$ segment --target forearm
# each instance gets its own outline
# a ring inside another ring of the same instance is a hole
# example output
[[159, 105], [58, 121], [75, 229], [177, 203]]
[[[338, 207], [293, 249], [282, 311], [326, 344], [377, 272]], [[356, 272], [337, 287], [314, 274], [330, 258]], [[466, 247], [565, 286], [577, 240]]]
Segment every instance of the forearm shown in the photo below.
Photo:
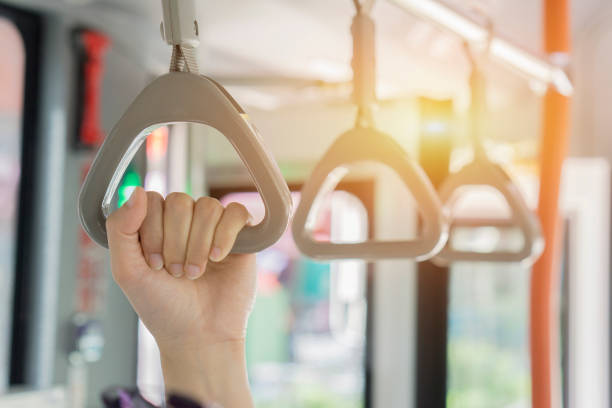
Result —
[[204, 346], [193, 349], [184, 347], [175, 349], [161, 348], [161, 360], [167, 394], [173, 393], [190, 397], [204, 403], [216, 403], [228, 408], [238, 407], [243, 408], [254, 407], [247, 378], [245, 353], [243, 341], [228, 341], [209, 346]]

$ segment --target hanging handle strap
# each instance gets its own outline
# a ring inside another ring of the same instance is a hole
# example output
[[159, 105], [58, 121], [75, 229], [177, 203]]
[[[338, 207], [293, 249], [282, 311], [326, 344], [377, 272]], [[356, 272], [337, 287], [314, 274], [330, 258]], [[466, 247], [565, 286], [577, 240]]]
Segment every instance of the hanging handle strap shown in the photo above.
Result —
[[[472, 186], [485, 186], [493, 189], [500, 193], [511, 212], [509, 219], [480, 219], [476, 222], [458, 219], [451, 220], [451, 236], [446, 245], [435, 258], [438, 263], [443, 264], [460, 261], [477, 262], [517, 262], [527, 266], [532, 264], [541, 253], [544, 246], [538, 221], [525, 202], [519, 190], [504, 170], [498, 165], [488, 160], [476, 160], [463, 167], [460, 171], [449, 176], [439, 189], [439, 196], [449, 215], [458, 195], [462, 193], [462, 189]], [[452, 233], [458, 227], [467, 227], [472, 228], [485, 227], [504, 228], [513, 227], [520, 230], [522, 237], [522, 245], [515, 250], [496, 250], [489, 252], [481, 252], [470, 250], [460, 250], [453, 247]]]
[[195, 52], [199, 42], [194, 0], [162, 0], [164, 18], [161, 29], [163, 39], [174, 47], [170, 71], [188, 71], [184, 72], [171, 72], [156, 79], [141, 92], [115, 126], [98, 152], [82, 187], [79, 198], [79, 215], [83, 228], [94, 241], [108, 247], [105, 220], [115, 207], [114, 197], [120, 181], [128, 165], [149, 133], [161, 125], [179, 122], [199, 123], [215, 128], [231, 142], [250, 173], [261, 196], [266, 210], [264, 219], [257, 225], [244, 227], [240, 232], [232, 249], [232, 253], [244, 253], [257, 252], [275, 243], [282, 235], [287, 227], [292, 206], [291, 194], [274, 159], [265, 148], [255, 128], [249, 122], [246, 114], [224, 88], [213, 80], [198, 74]]
[[353, 72], [353, 99], [358, 108], [358, 112], [356, 121], [356, 125], [364, 127], [373, 126], [372, 107], [376, 100], [376, 72], [375, 25], [369, 14], [374, 2], [370, 1], [362, 3], [357, 0], [353, 0], [357, 11], [351, 26], [351, 31], [353, 42], [353, 54], [351, 64]]
[[465, 42], [464, 45], [465, 52], [470, 65], [470, 71], [469, 84], [471, 101], [469, 111], [470, 133], [472, 137], [472, 142], [475, 159], [486, 159], [486, 151], [484, 147], [485, 127], [485, 119], [488, 113], [486, 98], [486, 84], [484, 76], [475, 57], [471, 51], [469, 43]]
[[[521, 247], [515, 251], [510, 250], [486, 252], [469, 251], [454, 249], [452, 241], [452, 237], [435, 259], [439, 263], [444, 264], [457, 261], [484, 262], [519, 262], [525, 265], [531, 265], [541, 253], [543, 246], [539, 222], [525, 202], [519, 190], [502, 168], [488, 159], [483, 144], [485, 132], [484, 121], [487, 115], [485, 79], [467, 43], [464, 48], [471, 66], [470, 83], [471, 96], [470, 115], [471, 130], [474, 149], [474, 161], [448, 177], [439, 189], [439, 195], [449, 215], [457, 195], [466, 187], [473, 186], [487, 186], [501, 193], [511, 212], [510, 218], [506, 220], [492, 219], [482, 219], [476, 224], [472, 223], [467, 227], [493, 227], [498, 228], [512, 226], [520, 229], [523, 241]], [[463, 226], [461, 220], [456, 219], [451, 221], [451, 235], [455, 228]], [[486, 47], [488, 51], [490, 41], [487, 41]]]
[[[470, 132], [472, 136], [472, 141], [475, 159], [487, 159], [486, 152], [484, 147], [485, 127], [485, 119], [488, 113], [486, 97], [486, 81], [479, 63], [470, 46], [470, 43], [466, 41], [464, 45], [465, 54], [470, 66], [470, 71], [469, 84], [471, 97], [470, 112], [470, 123], [471, 127]], [[483, 55], [489, 55], [492, 40], [494, 36], [494, 25], [492, 19], [478, 10], [474, 10], [479, 13], [486, 22], [487, 34], [485, 39]]]
[[[376, 130], [373, 126], [370, 108], [375, 100], [375, 66], [374, 23], [368, 14], [373, 2], [362, 3], [355, 1], [357, 12], [352, 24], [353, 45], [354, 97], [359, 109], [356, 126], [343, 134], [334, 142], [317, 165], [303, 187], [299, 204], [293, 219], [292, 229], [294, 240], [301, 252], [310, 257], [321, 260], [336, 259], [360, 259], [375, 260], [389, 258], [412, 258], [418, 260], [429, 259], [443, 247], [447, 238], [447, 223], [435, 190], [421, 167], [409, 157], [399, 144], [389, 135]], [[337, 243], [316, 241], [312, 235], [316, 214], [323, 198], [334, 189], [340, 180], [348, 170], [348, 166], [366, 161], [384, 163], [395, 171], [415, 199], [423, 221], [420, 236], [410, 240], [388, 241], [369, 240], [361, 243]]]
[[[293, 219], [292, 230], [294, 241], [302, 253], [312, 258], [320, 260], [341, 259], [364, 259], [369, 261], [391, 258], [410, 258], [420, 261], [427, 260], [439, 252], [446, 242], [448, 226], [439, 200], [435, 190], [422, 168], [408, 156], [401, 146], [389, 135], [370, 128], [356, 127], [341, 135], [331, 146], [317, 165], [302, 189], [300, 201]], [[412, 239], [393, 241], [370, 240], [359, 243], [337, 243], [316, 241], [313, 236], [316, 217], [324, 197], [334, 189], [340, 180], [348, 171], [349, 166], [367, 161], [383, 163], [395, 171], [408, 191], [413, 195], [422, 220], [420, 235]]]
[[114, 200], [116, 190], [128, 165], [149, 133], [158, 127], [170, 123], [182, 122], [203, 124], [215, 128], [231, 142], [247, 168], [262, 198], [266, 210], [264, 219], [257, 225], [244, 227], [240, 232], [233, 248], [232, 253], [244, 253], [257, 252], [275, 243], [282, 235], [287, 227], [292, 206], [291, 196], [287, 185], [275, 161], [263, 144], [256, 130], [248, 121], [241, 108], [219, 84], [207, 77], [180, 72], [171, 72], [156, 79], [141, 92], [112, 130], [97, 155], [82, 187], [79, 198], [79, 214], [82, 226], [91, 238], [100, 245], [107, 247], [105, 219], [116, 207]]
[[163, 19], [160, 28], [162, 39], [172, 46], [172, 54], [170, 66], [170, 72], [183, 71], [197, 74], [199, 70], [195, 51], [200, 42], [199, 37], [199, 29], [196, 11], [195, 0], [161, 0], [163, 13]]

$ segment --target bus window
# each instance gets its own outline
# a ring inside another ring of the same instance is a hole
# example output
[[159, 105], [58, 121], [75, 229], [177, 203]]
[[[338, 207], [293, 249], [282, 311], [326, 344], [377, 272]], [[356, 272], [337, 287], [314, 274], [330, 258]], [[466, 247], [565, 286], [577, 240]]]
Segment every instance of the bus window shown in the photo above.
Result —
[[517, 406], [528, 406], [530, 401], [530, 378], [528, 325], [529, 289], [530, 270], [519, 265], [504, 264], [462, 263], [451, 268], [450, 297], [448, 320], [448, 381], [447, 404], [449, 408], [468, 407]]
[[0, 192], [0, 257], [0, 311], [0, 395], [8, 389], [10, 336], [11, 328], [17, 228], [19, 187], [21, 168], [21, 152], [22, 134], [21, 130], [24, 87], [25, 59], [25, 48], [20, 33], [12, 22], [4, 18], [0, 18], [0, 46], [3, 56], [0, 60], [0, 125]]
[[[246, 340], [247, 361], [253, 394], [257, 405], [270, 408], [294, 406], [364, 407], [365, 374], [364, 369], [366, 342], [366, 283], [367, 263], [361, 260], [318, 262], [301, 255], [294, 242], [289, 228], [277, 243], [257, 255], [258, 277], [257, 299], [250, 317]], [[321, 208], [314, 232], [317, 240], [337, 242], [361, 242], [368, 238], [368, 213], [361, 201], [353, 194], [340, 190], [332, 193], [328, 203]], [[258, 193], [245, 192], [228, 194], [220, 200], [225, 205], [233, 201], [244, 204], [257, 222], [263, 218], [265, 209]], [[293, 193], [294, 209], [299, 199], [299, 193]]]
[[[530, 402], [529, 328], [529, 294], [530, 268], [514, 263], [457, 262], [450, 269], [447, 358], [448, 364], [447, 380], [448, 378], [447, 407], [452, 408], [465, 407], [528, 406]], [[503, 229], [487, 227], [454, 230], [455, 246], [465, 250], [480, 252], [501, 251], [515, 251], [522, 246], [522, 234], [514, 227]], [[483, 188], [471, 191], [463, 196], [466, 206], [457, 203], [456, 209], [464, 217], [475, 217], [506, 218], [510, 215], [507, 203], [491, 191]]]

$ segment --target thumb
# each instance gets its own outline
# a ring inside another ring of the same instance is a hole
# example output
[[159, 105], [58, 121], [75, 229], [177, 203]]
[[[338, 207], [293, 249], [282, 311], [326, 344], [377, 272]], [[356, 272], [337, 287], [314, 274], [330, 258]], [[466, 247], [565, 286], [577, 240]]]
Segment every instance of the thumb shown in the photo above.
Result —
[[112, 213], [106, 220], [107, 236], [110, 252], [113, 275], [115, 279], [121, 286], [133, 278], [137, 278], [139, 274], [148, 267], [144, 258], [139, 240], [139, 230], [145, 218], [147, 210], [147, 196], [144, 190], [140, 187], [136, 187], [128, 201], [121, 207]]

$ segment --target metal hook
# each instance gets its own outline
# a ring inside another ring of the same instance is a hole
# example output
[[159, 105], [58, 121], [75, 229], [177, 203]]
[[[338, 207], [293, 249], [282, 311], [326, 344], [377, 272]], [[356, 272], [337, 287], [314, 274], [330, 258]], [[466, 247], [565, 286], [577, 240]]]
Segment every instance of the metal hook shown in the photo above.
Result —
[[375, 0], [362, 0], [364, 1], [357, 0], [353, 0], [353, 3], [355, 7], [357, 14], [361, 14], [361, 13], [369, 15], [370, 14], [375, 2]]
[[196, 15], [196, 7], [195, 0], [162, 0], [163, 18], [160, 28], [162, 38], [170, 45], [172, 45], [172, 54], [170, 64], [170, 72], [187, 72], [197, 74], [199, 70], [197, 60], [196, 49], [199, 45], [199, 30]]
[[493, 21], [489, 16], [485, 16], [485, 22], [486, 20], [485, 26], [487, 30], [487, 36], [485, 42], [485, 46], [484, 53], [489, 56], [491, 46], [494, 36], [494, 25]]

